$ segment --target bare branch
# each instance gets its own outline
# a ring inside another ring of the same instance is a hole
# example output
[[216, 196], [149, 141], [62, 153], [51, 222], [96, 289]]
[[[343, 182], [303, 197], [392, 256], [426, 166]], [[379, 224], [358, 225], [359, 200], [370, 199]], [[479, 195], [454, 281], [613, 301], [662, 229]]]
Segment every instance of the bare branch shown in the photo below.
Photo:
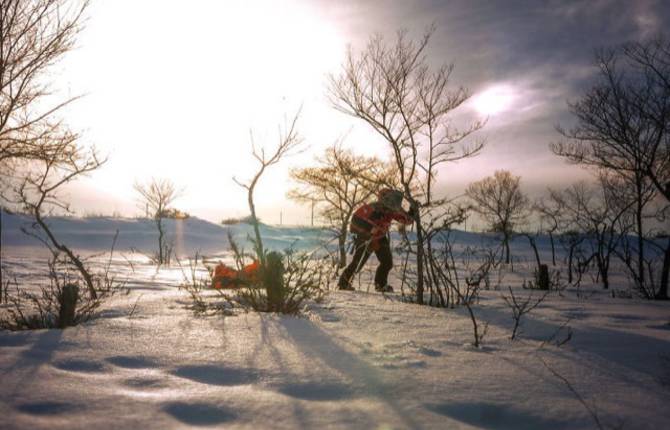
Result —
[[233, 177], [233, 181], [240, 186], [248, 190], [248, 202], [256, 239], [255, 248], [257, 257], [262, 264], [265, 264], [265, 258], [261, 235], [260, 234], [259, 223], [256, 213], [253, 195], [256, 186], [258, 182], [267, 168], [279, 162], [284, 157], [292, 154], [298, 151], [302, 143], [302, 139], [299, 135], [297, 129], [297, 122], [300, 116], [301, 107], [290, 120], [286, 120], [283, 127], [280, 126], [278, 134], [279, 140], [277, 145], [269, 157], [266, 154], [264, 147], [257, 149], [251, 132], [251, 137], [252, 155], [260, 164], [259, 169], [249, 182], [244, 183]]

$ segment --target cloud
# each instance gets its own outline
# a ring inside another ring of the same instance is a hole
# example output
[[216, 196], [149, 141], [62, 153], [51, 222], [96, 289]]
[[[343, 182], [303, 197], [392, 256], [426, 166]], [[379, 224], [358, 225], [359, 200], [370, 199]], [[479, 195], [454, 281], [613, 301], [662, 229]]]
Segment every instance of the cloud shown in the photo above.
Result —
[[632, 1], [608, 0], [552, 0], [548, 1], [524, 0], [497, 2], [482, 0], [362, 1], [339, 1], [336, 6], [324, 6], [341, 27], [347, 40], [356, 48], [362, 48], [370, 34], [379, 33], [390, 37], [400, 28], [407, 29], [416, 38], [432, 24], [437, 27], [427, 51], [429, 63], [434, 66], [454, 62], [453, 85], [464, 85], [470, 89], [472, 97], [455, 115], [455, 123], [464, 122], [478, 116], [488, 116], [488, 123], [475, 137], [485, 137], [488, 143], [481, 155], [446, 168], [440, 175], [442, 183], [460, 189], [467, 182], [506, 168], [527, 178], [525, 182], [530, 189], [540, 190], [549, 185], [556, 187], [588, 174], [554, 156], [548, 148], [549, 143], [559, 140], [556, 125], [570, 126], [574, 121], [566, 102], [576, 100], [593, 83], [597, 73], [594, 63], [594, 55], [597, 49], [651, 36], [670, 22], [670, 3], [650, 0]]

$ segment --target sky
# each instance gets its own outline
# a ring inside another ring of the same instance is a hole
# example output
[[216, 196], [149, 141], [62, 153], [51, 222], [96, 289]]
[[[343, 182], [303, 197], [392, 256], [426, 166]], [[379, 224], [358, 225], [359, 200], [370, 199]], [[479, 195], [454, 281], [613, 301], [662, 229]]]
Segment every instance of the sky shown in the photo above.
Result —
[[77, 214], [140, 214], [133, 184], [156, 178], [169, 178], [183, 191], [175, 206], [196, 216], [214, 221], [247, 214], [246, 191], [231, 179], [248, 180], [258, 167], [251, 154], [251, 135], [257, 145], [272, 149], [278, 140], [278, 128], [300, 109], [298, 129], [303, 141], [302, 151], [268, 170], [256, 188], [255, 201], [260, 218], [267, 223], [308, 224], [310, 219], [309, 209], [287, 200], [285, 192], [293, 186], [288, 177], [289, 168], [307, 166], [338, 138], [357, 153], [388, 158], [388, 146], [364, 122], [335, 111], [327, 98], [327, 75], [339, 72], [348, 46], [359, 52], [374, 33], [391, 39], [400, 28], [416, 39], [431, 25], [436, 26], [426, 54], [430, 65], [454, 64], [453, 85], [467, 87], [472, 96], [454, 115], [487, 118], [487, 124], [472, 137], [487, 140], [480, 156], [444, 166], [439, 173], [440, 191], [452, 196], [460, 195], [467, 184], [504, 169], [522, 177], [522, 188], [531, 195], [539, 195], [547, 186], [560, 187], [588, 177], [588, 173], [564, 162], [549, 151], [549, 144], [561, 139], [554, 127], [572, 123], [567, 102], [575, 99], [595, 81], [594, 50], [655, 35], [670, 22], [670, 3], [661, 1], [505, 1], [463, 0], [445, 1], [263, 0], [251, 1], [93, 0], [76, 47], [53, 71], [53, 85], [63, 94], [84, 96], [61, 113], [72, 128], [81, 132], [83, 144], [94, 145], [109, 161], [97, 171], [67, 190]]

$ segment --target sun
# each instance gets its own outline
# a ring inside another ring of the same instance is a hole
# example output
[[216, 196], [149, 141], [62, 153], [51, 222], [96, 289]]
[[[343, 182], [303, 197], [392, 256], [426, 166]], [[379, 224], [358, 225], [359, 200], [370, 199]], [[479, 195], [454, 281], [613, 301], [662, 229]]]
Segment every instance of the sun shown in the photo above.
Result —
[[497, 85], [488, 88], [473, 96], [473, 106], [476, 111], [482, 115], [487, 116], [494, 116], [509, 109], [513, 103], [515, 98], [515, 91], [510, 85]]

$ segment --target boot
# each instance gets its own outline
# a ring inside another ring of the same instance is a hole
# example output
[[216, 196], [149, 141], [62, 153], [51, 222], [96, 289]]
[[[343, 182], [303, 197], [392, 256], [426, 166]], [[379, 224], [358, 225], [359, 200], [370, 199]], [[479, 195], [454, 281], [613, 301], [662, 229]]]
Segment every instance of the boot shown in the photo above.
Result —
[[341, 282], [338, 285], [339, 290], [353, 291], [355, 290], [351, 283]]
[[376, 285], [375, 288], [376, 291], [386, 293], [392, 292], [394, 291], [392, 287], [389, 285], [382, 286], [380, 285]]

